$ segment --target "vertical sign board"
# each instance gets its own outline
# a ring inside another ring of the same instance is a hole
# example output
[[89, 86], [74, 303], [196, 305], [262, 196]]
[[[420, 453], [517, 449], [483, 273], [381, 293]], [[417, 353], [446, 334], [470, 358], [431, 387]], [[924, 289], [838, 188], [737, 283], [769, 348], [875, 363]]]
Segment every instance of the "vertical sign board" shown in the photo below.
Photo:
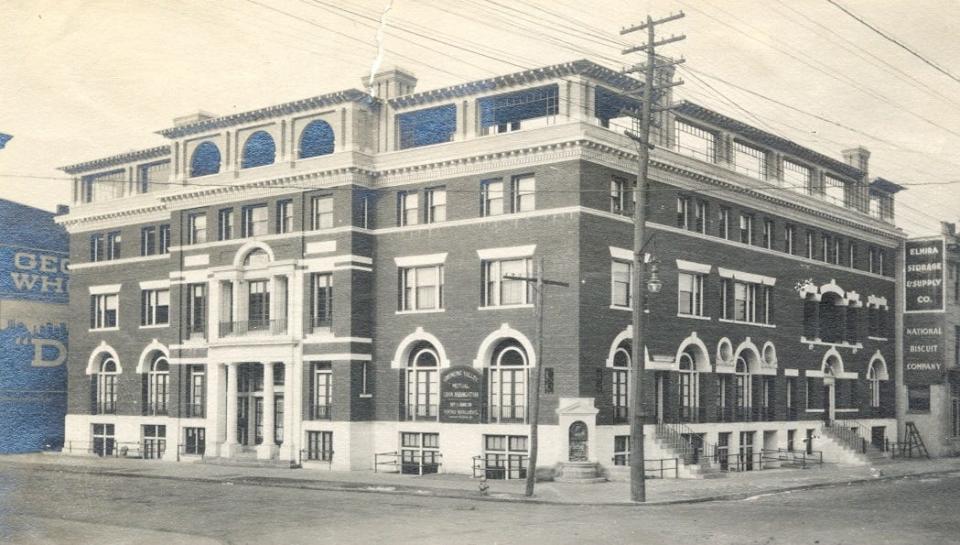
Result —
[[[66, 406], [67, 309], [68, 295], [67, 252], [0, 243], [0, 453], [36, 451], [45, 448], [58, 448], [63, 443]], [[32, 222], [25, 218], [24, 232], [36, 234], [36, 246], [46, 245], [48, 231], [56, 228], [48, 217]]]
[[440, 379], [440, 395], [439, 418], [441, 422], [462, 423], [480, 423], [482, 412], [482, 374], [477, 370], [468, 366], [454, 366], [442, 371]]
[[904, 382], [909, 385], [926, 385], [942, 383], [945, 375], [943, 323], [944, 298], [945, 294], [944, 277], [945, 271], [944, 258], [945, 242], [943, 238], [910, 240], [905, 243], [904, 278], [905, 313], [904, 318]]

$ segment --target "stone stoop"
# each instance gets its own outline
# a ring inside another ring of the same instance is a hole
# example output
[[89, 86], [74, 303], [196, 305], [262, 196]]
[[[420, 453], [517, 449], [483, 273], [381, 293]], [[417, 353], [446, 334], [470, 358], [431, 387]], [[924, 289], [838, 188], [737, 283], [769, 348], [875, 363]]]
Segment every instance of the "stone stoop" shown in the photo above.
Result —
[[881, 465], [893, 462], [891, 458], [885, 453], [868, 443], [866, 454], [851, 448], [842, 441], [835, 437], [829, 428], [822, 427], [820, 441], [817, 449], [823, 453], [823, 463], [830, 463], [861, 466], [870, 465]]
[[244, 467], [260, 467], [281, 468], [290, 469], [299, 467], [295, 462], [276, 459], [258, 459], [255, 453], [242, 452], [233, 457], [204, 457], [199, 463], [225, 466]]

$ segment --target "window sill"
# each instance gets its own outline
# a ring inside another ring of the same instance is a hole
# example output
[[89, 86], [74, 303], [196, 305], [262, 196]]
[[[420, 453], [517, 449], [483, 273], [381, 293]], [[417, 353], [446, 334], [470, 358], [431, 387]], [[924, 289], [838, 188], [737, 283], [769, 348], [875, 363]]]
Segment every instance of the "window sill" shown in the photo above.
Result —
[[371, 399], [373, 398], [373, 394], [365, 394], [361, 393], [358, 397], [362, 399]]
[[719, 318], [718, 322], [724, 323], [728, 323], [753, 326], [767, 328], [775, 328], [778, 327], [774, 324], [768, 324], [756, 322], [743, 321], [723, 318]]
[[859, 412], [859, 408], [835, 408], [834, 411], [836, 413], [854, 413]]
[[825, 409], [821, 409], [805, 409], [805, 412], [808, 413], [824, 413], [825, 411]]
[[419, 314], [438, 313], [442, 313], [446, 311], [443, 307], [439, 309], [426, 309], [410, 310], [396, 311], [395, 313], [396, 315]]
[[801, 336], [800, 341], [807, 344], [812, 349], [813, 346], [826, 346], [830, 347], [851, 349], [855, 353], [864, 347], [860, 343], [854, 344], [850, 344], [846, 342], [836, 343], [823, 341], [818, 338], [811, 339]]
[[869, 336], [867, 338], [870, 340], [875, 341], [879, 341], [884, 342], [889, 341], [889, 338], [885, 337], [881, 337]]
[[169, 327], [169, 323], [165, 323], [163, 324], [159, 324], [143, 325], [139, 326], [139, 329], [152, 329], [165, 328]]
[[482, 306], [477, 309], [481, 311], [494, 310], [514, 309], [533, 308], [535, 304], [529, 303], [525, 304], [501, 305]]
[[713, 319], [708, 316], [695, 315], [678, 313], [676, 317], [682, 318], [693, 319], [697, 320], [710, 321]]
[[114, 331], [118, 331], [120, 330], [119, 326], [115, 326], [117, 327], [103, 328], [94, 328], [88, 329], [88, 332], [103, 332]]
[[612, 310], [633, 311], [632, 307], [628, 306], [626, 306], [614, 305], [612, 304], [608, 307]]

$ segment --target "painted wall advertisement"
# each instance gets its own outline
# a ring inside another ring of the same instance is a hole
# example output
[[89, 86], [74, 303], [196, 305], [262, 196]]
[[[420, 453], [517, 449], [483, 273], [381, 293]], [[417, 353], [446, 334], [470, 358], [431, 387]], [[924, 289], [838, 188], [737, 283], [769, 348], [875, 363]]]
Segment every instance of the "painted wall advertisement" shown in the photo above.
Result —
[[0, 297], [24, 300], [30, 300], [66, 304], [68, 297], [68, 270], [69, 260], [65, 253], [30, 249], [26, 248], [0, 245]]
[[912, 385], [925, 385], [942, 383], [944, 379], [944, 348], [942, 320], [942, 314], [911, 315], [905, 318], [904, 345], [904, 383]]
[[905, 312], [919, 312], [942, 311], [944, 307], [944, 240], [940, 238], [924, 240], [910, 240], [905, 243], [905, 273], [904, 277], [905, 289]]
[[441, 422], [464, 423], [480, 423], [482, 414], [482, 397], [481, 392], [482, 374], [474, 368], [465, 366], [456, 366], [444, 370], [441, 374], [439, 417]]

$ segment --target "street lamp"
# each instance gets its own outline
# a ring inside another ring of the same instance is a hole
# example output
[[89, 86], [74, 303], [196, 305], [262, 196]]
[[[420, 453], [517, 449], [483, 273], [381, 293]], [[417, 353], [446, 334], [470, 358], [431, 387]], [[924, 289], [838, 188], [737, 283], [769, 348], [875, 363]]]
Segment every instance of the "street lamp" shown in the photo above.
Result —
[[652, 294], [656, 294], [660, 292], [662, 288], [662, 283], [660, 280], [658, 273], [658, 265], [659, 261], [653, 259], [650, 264], [650, 269], [649, 278], [646, 283], [647, 291]]

